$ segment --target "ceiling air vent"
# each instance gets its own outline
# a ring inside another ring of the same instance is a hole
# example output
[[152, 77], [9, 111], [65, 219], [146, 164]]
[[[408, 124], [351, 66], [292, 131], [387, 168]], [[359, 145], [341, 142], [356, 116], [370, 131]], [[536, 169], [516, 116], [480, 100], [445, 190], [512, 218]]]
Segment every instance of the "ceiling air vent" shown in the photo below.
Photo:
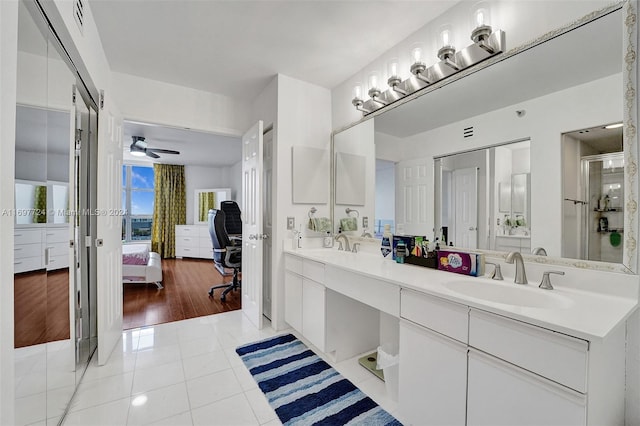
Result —
[[472, 126], [463, 129], [463, 137], [466, 138], [473, 137], [474, 133], [474, 127]]
[[74, 6], [73, 11], [75, 20], [81, 33], [83, 32], [84, 14], [84, 4], [83, 0], [74, 0], [74, 3], [73, 1]]

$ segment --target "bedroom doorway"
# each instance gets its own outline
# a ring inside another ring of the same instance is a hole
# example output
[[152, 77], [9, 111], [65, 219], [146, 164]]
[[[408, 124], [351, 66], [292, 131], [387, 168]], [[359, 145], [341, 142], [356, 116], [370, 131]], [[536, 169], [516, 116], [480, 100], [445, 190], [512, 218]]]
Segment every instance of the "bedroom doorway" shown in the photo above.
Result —
[[[231, 291], [222, 303], [218, 292], [213, 299], [206, 294], [211, 286], [232, 280], [228, 270], [221, 272], [215, 267], [212, 256], [211, 242], [206, 222], [196, 220], [198, 193], [211, 188], [224, 188], [229, 195], [216, 197], [218, 202], [224, 199], [236, 200], [242, 211], [241, 166], [241, 143], [240, 138], [160, 125], [124, 120], [123, 183], [122, 204], [129, 216], [123, 218], [122, 240], [124, 245], [143, 244], [151, 251], [151, 232], [156, 186], [153, 169], [155, 164], [163, 164], [184, 166], [184, 198], [183, 202], [184, 218], [177, 226], [196, 233], [182, 241], [181, 231], [168, 233], [175, 249], [174, 254], [160, 259], [162, 275], [160, 289], [154, 282], [155, 278], [141, 273], [142, 281], [123, 283], [123, 329], [130, 329], [241, 309], [241, 291]], [[158, 158], [143, 154], [139, 156], [133, 155], [132, 146], [138, 138], [144, 138], [147, 147], [157, 151]], [[176, 151], [180, 154], [163, 153], [162, 150]]]

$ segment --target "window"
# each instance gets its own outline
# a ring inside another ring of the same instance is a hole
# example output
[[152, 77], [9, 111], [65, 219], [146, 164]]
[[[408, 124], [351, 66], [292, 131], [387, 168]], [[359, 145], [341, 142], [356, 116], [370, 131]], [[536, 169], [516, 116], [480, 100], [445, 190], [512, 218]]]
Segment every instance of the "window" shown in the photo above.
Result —
[[123, 165], [123, 178], [122, 205], [127, 213], [123, 218], [122, 241], [134, 241], [151, 240], [151, 235], [154, 201], [154, 172], [153, 167], [128, 165]]

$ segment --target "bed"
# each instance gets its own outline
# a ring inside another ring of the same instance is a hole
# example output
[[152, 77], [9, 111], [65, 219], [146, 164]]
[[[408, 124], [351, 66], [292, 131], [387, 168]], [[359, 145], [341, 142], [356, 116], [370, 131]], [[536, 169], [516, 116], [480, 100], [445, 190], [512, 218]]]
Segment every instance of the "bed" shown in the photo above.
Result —
[[158, 253], [151, 252], [147, 244], [126, 244], [122, 246], [123, 252], [122, 258], [123, 264], [123, 283], [155, 283], [159, 290], [163, 288], [162, 281], [162, 270], [161, 259]]

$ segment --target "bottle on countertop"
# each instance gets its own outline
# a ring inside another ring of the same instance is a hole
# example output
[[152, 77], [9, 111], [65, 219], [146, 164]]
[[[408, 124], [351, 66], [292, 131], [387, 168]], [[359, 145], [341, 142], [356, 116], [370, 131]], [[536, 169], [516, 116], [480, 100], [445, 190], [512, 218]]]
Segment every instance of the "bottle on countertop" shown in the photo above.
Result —
[[384, 257], [387, 257], [392, 250], [392, 244], [391, 242], [393, 237], [390, 230], [390, 224], [385, 224], [384, 226], [384, 230], [382, 238], [381, 248], [381, 252]]
[[326, 234], [324, 238], [323, 239], [323, 247], [328, 248], [332, 248], [333, 246], [333, 239], [330, 231], [326, 231]]
[[396, 262], [401, 264], [406, 262], [405, 261], [405, 257], [407, 256], [407, 248], [404, 242], [400, 240], [397, 244], [396, 249]]

